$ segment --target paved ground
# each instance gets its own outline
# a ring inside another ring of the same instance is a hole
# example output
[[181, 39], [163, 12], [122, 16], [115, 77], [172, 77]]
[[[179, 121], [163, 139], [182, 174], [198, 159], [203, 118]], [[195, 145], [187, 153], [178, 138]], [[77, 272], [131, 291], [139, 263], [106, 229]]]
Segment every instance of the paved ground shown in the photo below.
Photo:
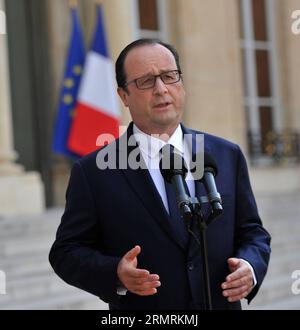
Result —
[[[292, 278], [292, 274], [300, 268], [300, 193], [296, 192], [291, 194], [279, 195], [257, 195], [257, 202], [260, 212], [262, 218], [266, 227], [272, 235], [272, 244], [271, 242], [272, 252], [270, 262], [269, 269], [260, 291], [250, 306], [243, 304], [245, 309], [300, 309], [300, 294], [294, 294], [300, 290], [300, 279], [297, 286], [296, 280]], [[299, 290], [295, 290], [296, 286]], [[293, 291], [292, 286], [295, 286]]]

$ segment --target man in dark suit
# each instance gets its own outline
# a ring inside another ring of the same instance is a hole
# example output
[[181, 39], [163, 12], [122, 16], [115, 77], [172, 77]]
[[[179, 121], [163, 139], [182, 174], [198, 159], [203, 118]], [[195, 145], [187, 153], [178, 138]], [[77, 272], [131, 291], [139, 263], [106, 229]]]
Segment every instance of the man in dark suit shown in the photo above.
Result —
[[[77, 161], [73, 167], [67, 192], [66, 208], [49, 256], [50, 262], [56, 273], [68, 283], [96, 295], [109, 304], [111, 309], [204, 309], [204, 285], [199, 237], [194, 222], [191, 227], [194, 234], [188, 232], [183, 221], [176, 212], [172, 198], [157, 166], [151, 166], [159, 163], [161, 146], [171, 144], [179, 154], [184, 150], [183, 136], [189, 134], [196, 140], [198, 132], [185, 128], [181, 123], [185, 102], [185, 96], [178, 54], [173, 47], [158, 40], [142, 39], [129, 44], [121, 53], [116, 63], [116, 72], [119, 95], [125, 106], [129, 108], [133, 120], [125, 135], [107, 146]], [[218, 167], [216, 182], [223, 204], [223, 213], [207, 228], [208, 255], [213, 309], [240, 309], [240, 299], [246, 298], [250, 301], [256, 294], [266, 273], [270, 254], [270, 236], [262, 225], [251, 188], [245, 158], [237, 145], [209, 134], [204, 134], [205, 151], [212, 155]], [[190, 194], [199, 198], [206, 194], [203, 185], [198, 181], [189, 180], [187, 184]], [[137, 151], [135, 159], [144, 164], [144, 168], [136, 168], [128, 161], [131, 153]], [[103, 167], [104, 159], [113, 154], [111, 166]], [[203, 206], [203, 211], [209, 211], [209, 204]], [[124, 154], [127, 160], [124, 167]]]

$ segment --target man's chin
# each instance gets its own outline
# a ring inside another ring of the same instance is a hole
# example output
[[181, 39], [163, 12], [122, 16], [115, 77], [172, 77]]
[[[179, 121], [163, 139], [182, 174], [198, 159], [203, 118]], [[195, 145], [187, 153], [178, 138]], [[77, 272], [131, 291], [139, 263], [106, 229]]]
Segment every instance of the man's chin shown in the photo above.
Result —
[[165, 133], [171, 135], [172, 135], [175, 130], [180, 122], [180, 119], [179, 121], [177, 116], [176, 118], [160, 118], [160, 120], [157, 120], [155, 121], [155, 125], [157, 133], [161, 134]]
[[176, 126], [179, 124], [180, 120], [178, 113], [169, 111], [167, 112], [161, 113], [157, 115], [153, 118], [155, 123], [159, 125], [168, 127], [173, 125]]

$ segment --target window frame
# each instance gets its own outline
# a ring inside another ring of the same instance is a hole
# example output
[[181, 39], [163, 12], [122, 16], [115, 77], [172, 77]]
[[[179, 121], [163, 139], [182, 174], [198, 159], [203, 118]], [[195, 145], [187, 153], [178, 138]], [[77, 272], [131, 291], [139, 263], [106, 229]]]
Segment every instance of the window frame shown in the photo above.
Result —
[[[280, 79], [279, 74], [276, 41], [276, 24], [274, 4], [271, 0], [265, 0], [266, 24], [266, 28], [268, 39], [267, 41], [256, 41], [254, 35], [254, 27], [252, 5], [252, 0], [239, 0], [241, 5], [241, 27], [243, 30], [243, 37], [241, 37], [240, 46], [243, 51], [244, 71], [245, 79], [247, 91], [244, 91], [243, 103], [248, 112], [247, 117], [249, 121], [248, 127], [250, 132], [256, 134], [260, 134], [261, 130], [259, 108], [265, 106], [272, 107], [272, 122], [273, 130], [277, 131], [281, 131], [283, 127], [282, 113], [281, 98], [279, 84]], [[256, 72], [256, 50], [265, 50], [268, 52], [269, 66], [269, 76], [271, 96], [269, 97], [262, 97], [258, 96], [258, 90]]]
[[132, 22], [132, 28], [134, 39], [143, 38], [157, 38], [167, 42], [169, 34], [168, 27], [168, 17], [167, 13], [169, 12], [169, 5], [168, 1], [164, 0], [156, 0], [157, 4], [157, 10], [158, 30], [156, 31], [151, 30], [141, 29], [139, 25], [140, 24], [139, 15], [138, 0], [131, 0], [131, 10], [133, 19]]

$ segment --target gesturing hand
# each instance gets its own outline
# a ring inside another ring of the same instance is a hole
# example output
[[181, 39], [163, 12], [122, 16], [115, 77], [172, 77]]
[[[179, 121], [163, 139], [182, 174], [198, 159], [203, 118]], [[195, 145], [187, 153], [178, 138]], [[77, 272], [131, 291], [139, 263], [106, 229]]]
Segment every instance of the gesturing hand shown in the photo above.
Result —
[[229, 302], [234, 302], [246, 297], [251, 291], [253, 287], [253, 278], [251, 270], [248, 264], [241, 259], [237, 258], [230, 258], [227, 260], [231, 273], [226, 277], [226, 281], [221, 285], [223, 290], [223, 296], [227, 297]]
[[159, 276], [156, 274], [150, 274], [149, 270], [141, 269], [137, 268], [137, 257], [141, 250], [141, 246], [136, 246], [129, 251], [123, 256], [118, 265], [117, 272], [119, 279], [124, 286], [131, 292], [141, 296], [145, 296], [152, 295], [157, 293], [157, 289], [161, 284], [159, 280]]

